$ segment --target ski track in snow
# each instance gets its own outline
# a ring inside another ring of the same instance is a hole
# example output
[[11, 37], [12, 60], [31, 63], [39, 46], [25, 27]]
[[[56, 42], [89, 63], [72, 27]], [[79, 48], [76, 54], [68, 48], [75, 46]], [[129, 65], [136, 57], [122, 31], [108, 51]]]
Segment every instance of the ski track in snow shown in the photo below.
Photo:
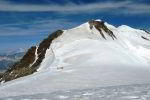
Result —
[[[146, 37], [150, 37], [150, 35], [141, 30], [134, 29], [127, 26], [123, 25], [117, 28], [107, 23], [105, 23], [109, 29], [113, 31], [117, 38], [116, 40], [112, 40], [112, 38], [105, 34], [107, 40], [103, 39], [98, 31], [94, 27], [91, 31], [89, 28], [89, 24], [85, 23], [73, 29], [65, 30], [63, 34], [52, 42], [51, 46], [46, 51], [45, 57], [36, 73], [34, 74], [1, 84], [0, 89], [0, 99], [9, 100], [46, 100], [150, 100], [150, 92], [149, 94], [150, 85], [144, 83], [150, 83], [150, 41], [145, 40], [141, 38], [141, 35]], [[34, 64], [37, 59], [37, 48], [36, 46], [35, 59]], [[128, 85], [130, 84], [142, 84], [140, 85]]]

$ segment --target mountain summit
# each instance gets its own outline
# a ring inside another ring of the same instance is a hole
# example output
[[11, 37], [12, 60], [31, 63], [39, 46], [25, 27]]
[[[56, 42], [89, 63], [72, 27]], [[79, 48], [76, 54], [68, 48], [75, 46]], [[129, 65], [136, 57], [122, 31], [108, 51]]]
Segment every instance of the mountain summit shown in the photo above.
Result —
[[[131, 28], [131, 27], [124, 25], [116, 27], [105, 22], [100, 20], [92, 20], [72, 29], [64, 30], [59, 30], [51, 34], [38, 45], [31, 47], [20, 61], [16, 63], [9, 69], [4, 73], [0, 80], [1, 83], [5, 83], [0, 86], [0, 91], [5, 91], [0, 93], [0, 97], [3, 96], [26, 95], [32, 93], [40, 93], [49, 91], [50, 92], [54, 92], [59, 90], [74, 89], [87, 88], [91, 88], [101, 86], [129, 84], [141, 83], [145, 83], [150, 82], [149, 76], [150, 74], [150, 34], [143, 30]], [[25, 88], [19, 88], [17, 92], [10, 91], [22, 86]], [[8, 85], [11, 84], [11, 87]]]
[[[50, 48], [50, 46], [53, 41], [54, 40], [60, 36], [64, 33], [65, 33], [64, 36], [66, 33], [62, 31], [64, 30], [59, 30], [55, 32], [48, 36], [49, 37], [45, 39], [38, 45], [40, 46], [34, 46], [30, 48], [26, 54], [20, 61], [15, 64], [8, 70], [6, 72], [3, 76], [0, 81], [4, 81], [4, 82], [8, 81], [21, 77], [32, 74], [33, 73], [37, 71], [40, 66], [40, 65], [45, 57], [46, 50]], [[100, 34], [102, 36], [96, 36], [100, 38], [101, 37], [105, 39], [106, 39], [106, 38], [105, 34], [106, 35], [110, 36], [113, 40], [116, 39], [117, 39], [113, 32], [109, 29], [108, 28], [104, 23], [103, 21], [98, 21], [92, 20], [80, 26], [82, 30], [82, 28], [87, 28], [86, 30], [84, 29], [83, 30], [91, 32], [90, 31], [92, 32], [90, 33], [84, 34], [84, 36], [87, 36], [91, 34]], [[92, 30], [98, 31], [100, 33], [93, 32]], [[78, 38], [80, 35], [80, 33], [77, 34], [79, 35]], [[71, 35], [75, 35], [74, 33]], [[75, 31], [77, 30], [75, 29], [74, 29]], [[92, 35], [91, 36], [92, 39]], [[90, 30], [87, 30], [88, 29]]]

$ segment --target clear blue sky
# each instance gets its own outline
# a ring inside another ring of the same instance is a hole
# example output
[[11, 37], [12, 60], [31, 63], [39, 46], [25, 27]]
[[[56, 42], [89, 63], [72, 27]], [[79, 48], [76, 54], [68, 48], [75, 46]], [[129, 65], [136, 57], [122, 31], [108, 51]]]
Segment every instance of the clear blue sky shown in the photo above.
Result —
[[7, 52], [15, 50], [19, 48], [28, 48], [33, 45], [35, 45], [38, 43], [49, 34], [54, 31], [58, 29], [65, 29], [74, 27], [91, 19], [100, 19], [105, 21], [116, 26], [118, 26], [124, 24], [128, 25], [135, 28], [143, 28], [147, 30], [150, 30], [150, 0], [0, 0], [0, 53], [3, 52]]

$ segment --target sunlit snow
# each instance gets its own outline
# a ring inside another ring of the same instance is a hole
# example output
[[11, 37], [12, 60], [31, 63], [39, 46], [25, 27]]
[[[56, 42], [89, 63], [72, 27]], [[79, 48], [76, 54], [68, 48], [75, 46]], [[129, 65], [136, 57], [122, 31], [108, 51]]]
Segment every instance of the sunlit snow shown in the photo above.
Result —
[[[16, 100], [20, 98], [29, 99], [38, 99], [49, 100], [50, 97], [53, 100], [63, 99], [72, 100], [80, 99], [83, 100], [98, 100], [96, 99], [105, 100], [128, 100], [133, 99], [146, 100], [146, 98], [149, 98], [148, 93], [150, 85], [144, 83], [150, 83], [150, 41], [145, 40], [141, 38], [141, 36], [150, 37], [150, 35], [145, 32], [141, 30], [134, 29], [127, 26], [123, 25], [117, 28], [107, 23], [104, 24], [111, 30], [112, 30], [117, 39], [114, 40], [106, 34], [106, 40], [102, 38], [98, 31], [94, 27], [91, 31], [87, 22], [75, 28], [64, 31], [63, 35], [54, 40], [49, 49], [47, 49], [45, 57], [39, 68], [37, 72], [31, 75], [24, 77], [5, 83], [0, 86], [0, 98], [11, 98]], [[144, 84], [142, 85], [128, 85], [130, 84]], [[113, 87], [107, 87], [111, 85]], [[69, 90], [71, 92], [65, 92]]]

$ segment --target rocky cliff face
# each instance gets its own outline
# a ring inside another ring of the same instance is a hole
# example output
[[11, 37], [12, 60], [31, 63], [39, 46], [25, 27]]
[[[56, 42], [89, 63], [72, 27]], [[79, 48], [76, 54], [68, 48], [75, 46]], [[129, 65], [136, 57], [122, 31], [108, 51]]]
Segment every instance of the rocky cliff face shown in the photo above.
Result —
[[112, 37], [113, 40], [117, 38], [116, 37], [111, 30], [110, 31], [104, 23], [104, 21], [99, 21], [91, 20], [90, 22], [89, 20], [90, 29], [92, 29], [94, 27], [98, 30], [103, 38], [106, 39], [106, 38], [102, 31], [104, 31], [111, 37]]
[[0, 77], [2, 77], [3, 73], [0, 73]]
[[45, 53], [46, 51], [49, 47], [53, 40], [62, 34], [64, 32], [61, 30], [59, 30], [51, 34], [38, 45], [40, 46], [34, 46], [30, 48], [20, 61], [11, 66], [3, 75], [0, 75], [0, 82], [3, 82], [1, 81], [5, 82], [21, 77], [29, 75], [35, 72], [36, 72], [39, 67], [39, 66], [44, 58], [45, 58]]
[[34, 46], [32, 47], [31, 47], [21, 60], [13, 65], [11, 65], [13, 66], [9, 68], [3, 75], [1, 79], [1, 81], [6, 81], [4, 82], [11, 80], [21, 77], [25, 76], [26, 75], [34, 73], [32, 71], [34, 70], [31, 70], [32, 68], [28, 66], [35, 60], [35, 53], [36, 47]]

